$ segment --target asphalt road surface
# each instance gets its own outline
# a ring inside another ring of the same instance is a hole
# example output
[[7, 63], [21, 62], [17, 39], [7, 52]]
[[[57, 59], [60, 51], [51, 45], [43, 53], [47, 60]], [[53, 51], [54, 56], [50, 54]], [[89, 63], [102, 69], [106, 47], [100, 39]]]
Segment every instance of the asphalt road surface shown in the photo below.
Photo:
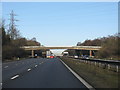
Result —
[[33, 58], [29, 59], [18, 61], [6, 63], [3, 63], [2, 68], [2, 78], [3, 80], [1, 84], [3, 88], [86, 88], [69, 70], [62, 64], [59, 58], [48, 59], [44, 58]]

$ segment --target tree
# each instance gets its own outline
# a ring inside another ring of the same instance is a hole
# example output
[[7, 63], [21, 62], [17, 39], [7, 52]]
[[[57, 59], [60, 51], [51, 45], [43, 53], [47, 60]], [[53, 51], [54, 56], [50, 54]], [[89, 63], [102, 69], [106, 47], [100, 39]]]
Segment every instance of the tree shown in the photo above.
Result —
[[2, 45], [6, 45], [6, 44], [10, 43], [10, 36], [6, 34], [5, 29], [5, 20], [2, 20], [2, 24], [0, 28], [2, 32]]
[[77, 46], [80, 46], [81, 44], [81, 42], [79, 42], [78, 41]]
[[0, 26], [1, 31], [0, 34], [3, 34], [1, 35], [0, 36], [2, 38], [2, 42], [1, 41], [0, 43], [2, 43], [2, 56], [2, 60], [10, 59], [11, 60], [15, 59], [19, 57], [19, 58], [21, 57], [25, 57], [29, 56], [30, 53], [31, 55], [31, 52], [26, 51], [23, 49], [19, 47], [23, 46], [27, 46], [25, 45], [32, 46], [38, 46], [42, 45], [40, 43], [36, 41], [36, 38], [32, 38], [31, 40], [27, 40], [26, 38], [22, 37], [20, 37], [20, 33], [19, 30], [16, 29], [15, 21], [18, 21], [16, 20], [15, 20], [14, 16], [16, 16], [13, 11], [10, 13], [10, 22], [8, 31], [7, 32], [9, 33], [6, 33], [5, 26], [5, 20], [3, 20], [1, 25]]
[[10, 38], [8, 34], [7, 36], [4, 28], [5, 27], [2, 27], [2, 45], [6, 45], [6, 44], [10, 43]]
[[34, 37], [30, 40], [35, 41], [36, 41], [36, 38]]
[[24, 38], [17, 38], [19, 39], [12, 40], [12, 45], [16, 47], [19, 47], [27, 45], [27, 40]]
[[101, 39], [105, 42], [103, 42], [102, 47], [103, 48], [99, 50], [101, 51], [98, 51], [97, 55], [101, 58], [114, 58], [118, 59], [118, 58], [120, 55], [119, 50], [120, 50], [119, 46], [120, 46], [119, 40], [120, 40], [119, 36], [115, 36], [117, 35], [113, 36], [109, 36], [105, 38], [104, 37], [104, 41], [103, 38]]
[[[79, 47], [81, 45], [86, 46], [102, 46], [102, 47], [99, 51], [94, 53], [96, 56], [96, 57], [101, 58], [113, 58], [120, 59], [120, 47], [119, 49], [120, 43], [120, 39], [119, 32], [118, 34], [112, 35], [110, 37], [110, 35], [106, 37], [94, 39], [95, 40], [85, 40], [83, 43], [79, 44], [79, 41], [77, 44]], [[85, 54], [90, 53], [86, 51], [82, 51], [83, 55], [85, 52]]]

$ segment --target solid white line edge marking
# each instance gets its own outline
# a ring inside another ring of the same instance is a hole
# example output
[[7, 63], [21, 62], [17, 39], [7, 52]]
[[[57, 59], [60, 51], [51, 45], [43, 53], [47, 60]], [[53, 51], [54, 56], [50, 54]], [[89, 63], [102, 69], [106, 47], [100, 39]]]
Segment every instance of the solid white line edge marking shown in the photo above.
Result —
[[94, 88], [83, 79], [76, 73], [67, 65], [60, 59], [61, 62], [72, 72], [74, 76], [84, 84], [87, 88], [91, 90], [91, 89], [94, 90], [96, 89]]
[[20, 76], [18, 75], [16, 75], [11, 78], [12, 80]]

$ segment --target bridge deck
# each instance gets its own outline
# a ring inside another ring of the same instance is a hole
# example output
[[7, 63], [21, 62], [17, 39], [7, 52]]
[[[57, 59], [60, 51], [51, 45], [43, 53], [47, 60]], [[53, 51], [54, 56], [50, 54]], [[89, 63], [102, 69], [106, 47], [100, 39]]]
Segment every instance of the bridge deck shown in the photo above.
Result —
[[71, 46], [66, 47], [68, 46], [63, 47], [59, 46], [60, 47], [51, 47], [50, 45], [50, 47], [36, 46], [22, 46], [24, 47], [20, 47], [26, 50], [35, 50], [48, 49], [70, 49], [83, 50], [99, 50], [103, 47], [99, 46], [72, 46], [70, 47]]

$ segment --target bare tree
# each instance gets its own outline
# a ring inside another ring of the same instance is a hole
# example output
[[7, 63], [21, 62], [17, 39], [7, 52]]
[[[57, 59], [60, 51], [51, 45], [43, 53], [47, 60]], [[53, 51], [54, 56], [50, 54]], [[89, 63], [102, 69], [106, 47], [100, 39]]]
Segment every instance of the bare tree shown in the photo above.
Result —
[[77, 46], [79, 46], [83, 43], [79, 42], [78, 41]]
[[5, 27], [5, 19], [2, 19], [0, 22], [0, 28]]
[[34, 37], [30, 40], [35, 41], [36, 41], [36, 38]]

